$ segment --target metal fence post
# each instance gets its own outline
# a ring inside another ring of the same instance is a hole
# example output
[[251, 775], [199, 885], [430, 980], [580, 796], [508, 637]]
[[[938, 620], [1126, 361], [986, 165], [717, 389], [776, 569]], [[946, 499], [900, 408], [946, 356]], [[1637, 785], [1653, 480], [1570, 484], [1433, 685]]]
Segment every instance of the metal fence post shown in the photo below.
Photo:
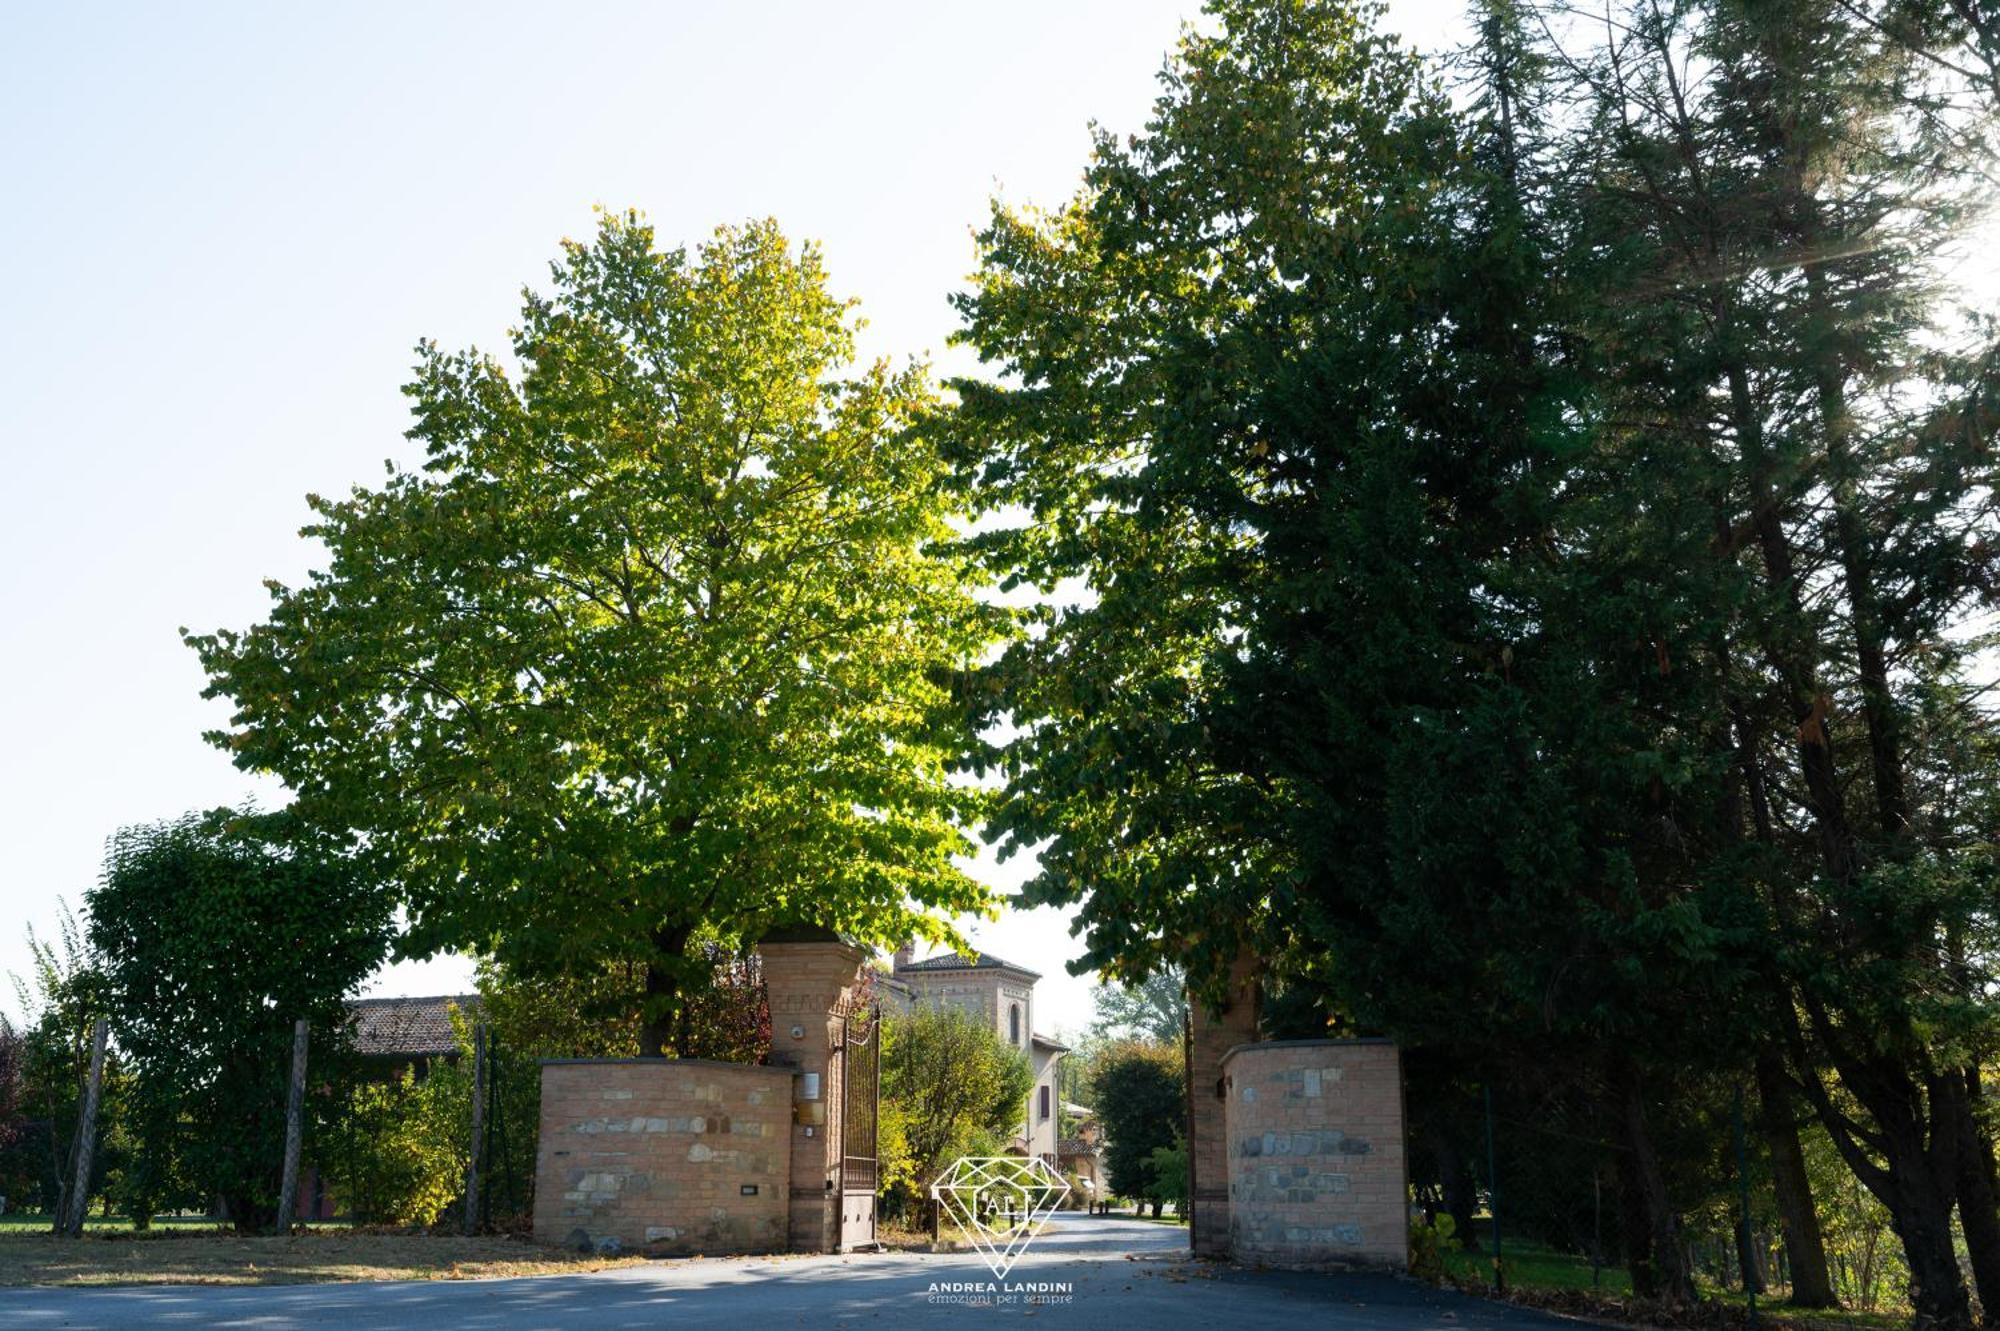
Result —
[[1493, 1251], [1492, 1267], [1495, 1293], [1505, 1295], [1505, 1279], [1503, 1266], [1500, 1191], [1497, 1170], [1497, 1155], [1495, 1145], [1495, 1126], [1491, 1088], [1489, 1083], [1483, 1087], [1484, 1096], [1489, 1205]]
[[497, 1033], [489, 1028], [487, 1053], [488, 1069], [487, 1186], [483, 1190], [482, 1223], [490, 1230], [494, 1195], [498, 1186], [495, 1165], [497, 1160], [499, 1176], [504, 1177], [506, 1189], [503, 1218], [511, 1219], [520, 1213], [519, 1198], [508, 1131], [505, 1094], [502, 1082], [504, 1062]]
[[1593, 1227], [1592, 1250], [1592, 1285], [1594, 1289], [1600, 1287], [1603, 1249], [1602, 1238], [1602, 1164], [1593, 1163]]
[[290, 1232], [296, 1206], [302, 1135], [303, 1097], [308, 1055], [309, 1025], [302, 1017], [294, 1025], [286, 1106], [286, 1127], [276, 1230], [281, 1234]]
[[484, 1160], [484, 1104], [487, 1076], [487, 1034], [485, 1024], [480, 1021], [474, 1028], [473, 1073], [471, 1096], [471, 1140], [466, 1175], [463, 1229], [467, 1236], [477, 1232], [480, 1215], [480, 1181]]

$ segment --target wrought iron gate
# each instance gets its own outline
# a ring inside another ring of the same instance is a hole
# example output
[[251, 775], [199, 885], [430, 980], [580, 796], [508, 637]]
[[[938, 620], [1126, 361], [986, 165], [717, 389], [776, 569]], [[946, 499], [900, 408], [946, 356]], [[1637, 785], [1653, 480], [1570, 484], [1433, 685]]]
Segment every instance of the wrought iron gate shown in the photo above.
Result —
[[846, 1251], [877, 1244], [876, 1214], [879, 1173], [877, 1143], [881, 1049], [881, 1011], [877, 1005], [851, 1012], [845, 1019], [841, 1069], [839, 1249]]

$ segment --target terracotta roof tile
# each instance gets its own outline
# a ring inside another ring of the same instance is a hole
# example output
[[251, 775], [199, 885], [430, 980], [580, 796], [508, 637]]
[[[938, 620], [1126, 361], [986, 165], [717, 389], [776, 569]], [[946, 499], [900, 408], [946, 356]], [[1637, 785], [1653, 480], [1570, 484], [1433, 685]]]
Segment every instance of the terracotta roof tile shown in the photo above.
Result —
[[350, 1003], [356, 1052], [369, 1057], [435, 1057], [457, 1053], [459, 1049], [450, 1016], [452, 1006], [471, 1014], [480, 1004], [477, 995], [445, 995], [441, 996], [362, 999]]
[[1007, 969], [1039, 979], [1040, 973], [981, 951], [975, 958], [969, 959], [955, 952], [947, 952], [939, 956], [900, 965], [895, 968], [899, 973], [991, 969]]

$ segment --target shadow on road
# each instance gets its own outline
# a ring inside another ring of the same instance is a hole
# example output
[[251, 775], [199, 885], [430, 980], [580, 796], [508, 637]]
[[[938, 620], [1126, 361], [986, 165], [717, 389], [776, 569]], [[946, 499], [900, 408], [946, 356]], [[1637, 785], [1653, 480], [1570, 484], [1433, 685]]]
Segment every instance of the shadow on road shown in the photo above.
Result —
[[[578, 1275], [483, 1281], [252, 1287], [159, 1287], [0, 1290], [0, 1326], [22, 1330], [131, 1331], [144, 1327], [206, 1327], [285, 1331], [332, 1328], [434, 1331], [620, 1331], [624, 1328], [726, 1328], [730, 1331], [926, 1328], [971, 1330], [976, 1318], [1032, 1316], [1067, 1327], [1120, 1331], [1128, 1327], [1298, 1331], [1302, 1324], [1339, 1331], [1475, 1331], [1561, 1327], [1573, 1324], [1384, 1276], [1254, 1272], [1186, 1260], [1186, 1231], [1120, 1219], [1076, 1216], [1054, 1222], [999, 1283], [974, 1253], [675, 1260]], [[1050, 1287], [1057, 1302], [1030, 1303], [1032, 1294]], [[965, 1306], [984, 1294], [992, 1296], [989, 1306]]]

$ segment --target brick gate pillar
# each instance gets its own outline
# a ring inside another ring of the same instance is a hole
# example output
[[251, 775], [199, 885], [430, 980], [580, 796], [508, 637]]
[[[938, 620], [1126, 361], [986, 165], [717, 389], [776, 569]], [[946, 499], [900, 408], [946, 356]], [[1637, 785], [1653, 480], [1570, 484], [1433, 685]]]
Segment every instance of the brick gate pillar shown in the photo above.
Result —
[[[831, 1252], [838, 1248], [842, 1087], [840, 1081], [844, 1019], [857, 997], [867, 954], [825, 929], [790, 929], [772, 933], [758, 945], [771, 1018], [772, 1062], [794, 1069], [795, 1112], [790, 1130], [788, 1239], [791, 1252]], [[816, 1077], [818, 1100], [802, 1099], [803, 1090]]]
[[1190, 1003], [1190, 1036], [1187, 1054], [1189, 1167], [1191, 1172], [1190, 1247], [1196, 1256], [1223, 1257], [1229, 1256], [1229, 1166], [1225, 1120], [1227, 1096], [1222, 1063], [1231, 1048], [1257, 1040], [1258, 962], [1247, 950], [1239, 950], [1229, 969], [1227, 993], [1222, 1009], [1211, 1013], [1199, 1000]]

